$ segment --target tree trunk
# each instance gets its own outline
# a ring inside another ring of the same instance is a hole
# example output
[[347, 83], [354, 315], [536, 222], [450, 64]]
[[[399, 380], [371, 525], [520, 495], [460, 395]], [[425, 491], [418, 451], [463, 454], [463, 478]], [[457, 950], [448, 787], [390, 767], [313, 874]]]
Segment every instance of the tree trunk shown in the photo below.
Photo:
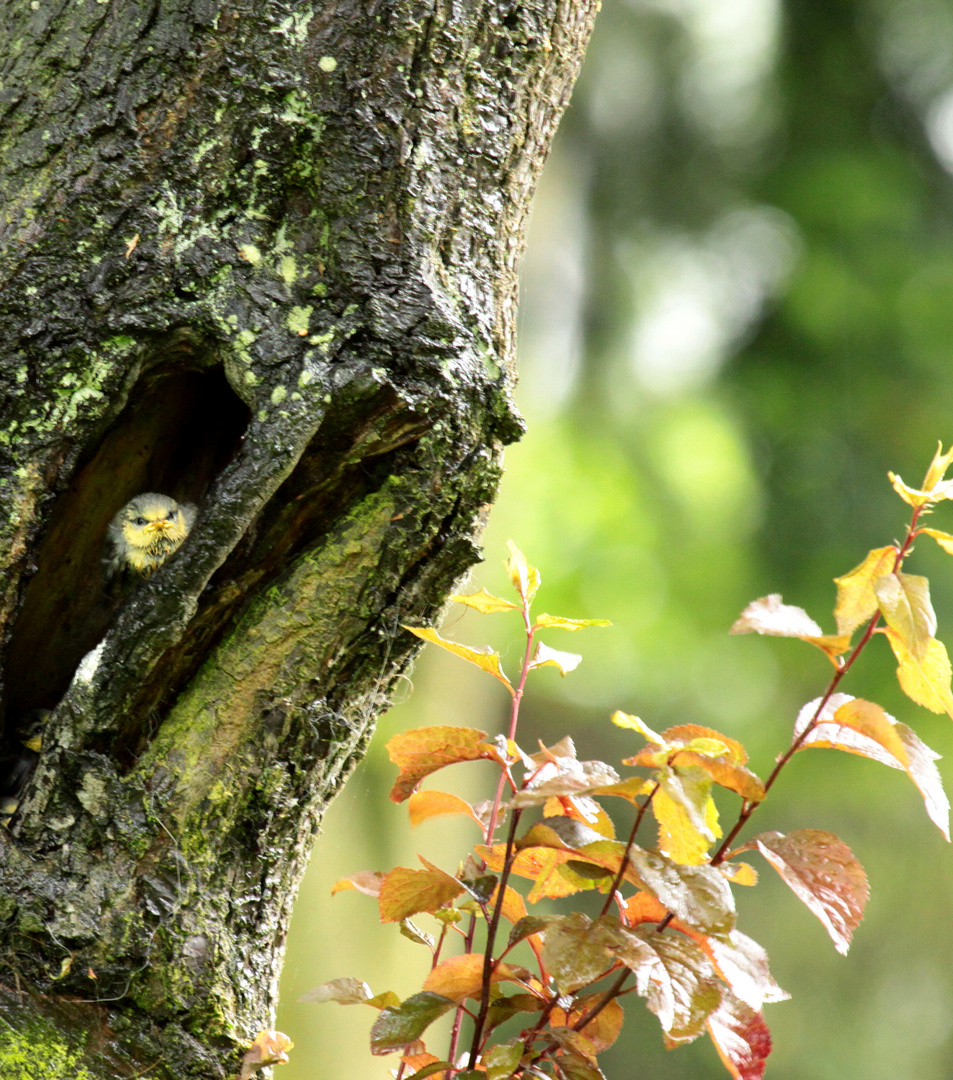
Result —
[[[13, 0], [0, 9], [0, 444], [3, 682], [6, 742], [25, 711], [52, 708], [40, 762], [9, 830], [0, 830], [0, 934], [3, 946], [0, 1052], [3, 1078], [78, 1076], [68, 1046], [95, 1077], [234, 1077], [246, 1043], [271, 1024], [288, 914], [320, 814], [353, 766], [415, 645], [399, 624], [432, 619], [455, 582], [479, 557], [477, 540], [500, 474], [500, 452], [522, 429], [511, 403], [516, 271], [529, 199], [586, 44], [597, 0], [233, 0]], [[107, 583], [102, 560], [107, 524], [120, 506], [143, 490], [197, 503], [200, 516], [185, 544], [151, 579], [117, 589]]]

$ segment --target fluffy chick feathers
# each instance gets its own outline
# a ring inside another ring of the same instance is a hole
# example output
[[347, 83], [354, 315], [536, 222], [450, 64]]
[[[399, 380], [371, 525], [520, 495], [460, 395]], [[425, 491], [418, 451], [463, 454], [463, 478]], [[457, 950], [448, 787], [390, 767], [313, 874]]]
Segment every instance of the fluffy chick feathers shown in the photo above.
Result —
[[165, 495], [150, 492], [138, 495], [127, 503], [113, 518], [108, 528], [107, 537], [111, 547], [108, 565], [110, 575], [117, 576], [127, 572], [139, 577], [148, 577], [176, 551], [188, 535], [196, 518], [197, 510], [192, 504], [180, 503]]

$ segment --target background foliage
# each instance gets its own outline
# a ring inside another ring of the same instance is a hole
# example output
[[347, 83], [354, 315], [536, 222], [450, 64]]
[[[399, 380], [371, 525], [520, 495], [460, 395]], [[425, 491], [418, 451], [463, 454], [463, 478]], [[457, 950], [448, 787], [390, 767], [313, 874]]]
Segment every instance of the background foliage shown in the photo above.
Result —
[[[744, 742], [761, 776], [786, 744], [796, 710], [828, 680], [829, 662], [792, 641], [726, 637], [727, 628], [751, 598], [778, 590], [832, 632], [833, 578], [900, 534], [906, 515], [885, 477], [890, 468], [917, 484], [937, 442], [953, 435], [953, 2], [931, 0], [605, 0], [583, 74], [537, 198], [524, 275], [520, 400], [530, 434], [508, 453], [507, 474], [473, 586], [500, 590], [505, 539], [512, 536], [543, 573], [542, 608], [614, 623], [579, 645], [584, 665], [568, 679], [538, 678], [524, 709], [524, 735], [576, 733], [588, 756], [616, 761], [631, 750], [606, 718], [615, 707], [639, 714], [657, 730], [678, 722], [711, 725]], [[741, 926], [768, 949], [776, 979], [794, 998], [766, 1011], [775, 1041], [769, 1077], [942, 1080], [953, 1057], [953, 854], [927, 819], [912, 784], [864, 760], [820, 753], [800, 755], [776, 789], [755, 830], [818, 827], [840, 834], [868, 870], [873, 896], [848, 958], [837, 956], [820, 925], [766, 872], [757, 891], [740, 894]], [[403, 814], [386, 799], [394, 775], [382, 748], [392, 731], [430, 723], [501, 724], [507, 695], [490, 680], [432, 649], [414, 672], [415, 696], [386, 717], [369, 757], [328, 817], [293, 923], [279, 1024], [298, 1044], [281, 1077], [386, 1076], [390, 1061], [366, 1056], [372, 1011], [293, 1004], [300, 993], [328, 979], [352, 974], [403, 996], [418, 987], [428, 956], [389, 926], [369, 928], [371, 900], [353, 893], [328, 898], [331, 881], [366, 866], [416, 865], [415, 851], [434, 856], [464, 824], [426, 823], [411, 837]], [[654, 1018], [633, 1000], [622, 1039], [602, 1060], [607, 1075], [702, 1080], [726, 1075], [707, 1039], [666, 1054]], [[948, 759], [953, 752], [953, 726], [900, 697], [886, 641], [879, 641], [844, 688], [879, 701]], [[930, 576], [941, 638], [953, 648], [953, 579], [948, 557], [922, 543], [907, 568]], [[451, 637], [479, 644], [488, 632], [456, 615]], [[489, 777], [473, 765], [473, 797]], [[953, 531], [950, 509], [929, 523]]]

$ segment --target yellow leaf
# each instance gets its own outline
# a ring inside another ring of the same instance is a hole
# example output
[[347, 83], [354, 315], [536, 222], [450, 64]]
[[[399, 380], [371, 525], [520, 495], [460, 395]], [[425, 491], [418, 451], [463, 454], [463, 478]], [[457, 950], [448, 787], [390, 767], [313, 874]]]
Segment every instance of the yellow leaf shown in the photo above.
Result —
[[[704, 836], [695, 828], [685, 808], [670, 797], [661, 787], [653, 797], [651, 808], [659, 827], [659, 849], [676, 863], [687, 865], [697, 865], [707, 862], [707, 852], [713, 840]], [[713, 809], [714, 802], [709, 798]]]
[[884, 630], [898, 661], [897, 675], [901, 688], [912, 700], [934, 712], [946, 712], [953, 718], [953, 698], [950, 687], [953, 672], [945, 646], [935, 638], [928, 643], [923, 657], [919, 659], [910, 652], [899, 635], [889, 627]]
[[917, 535], [924, 534], [928, 535], [935, 539], [939, 546], [948, 553], [953, 554], [953, 535], [933, 528], [922, 528], [917, 530]]
[[840, 667], [836, 659], [850, 648], [851, 638], [849, 634], [837, 635], [803, 636], [802, 640], [814, 645], [826, 654], [835, 667]]
[[519, 606], [508, 601], [494, 596], [484, 588], [477, 593], [465, 595], [454, 595], [450, 597], [451, 601], [463, 604], [473, 608], [485, 614], [496, 613], [511, 610], [519, 610]]
[[834, 613], [840, 635], [850, 635], [859, 626], [867, 621], [879, 609], [873, 583], [886, 574], [892, 573], [898, 552], [893, 546], [870, 550], [862, 563], [841, 577], [834, 579], [837, 589], [837, 600]]
[[758, 872], [749, 864], [742, 862], [723, 862], [718, 865], [719, 871], [723, 873], [726, 878], [734, 884], [745, 886], [755, 886], [758, 881]]
[[510, 693], [514, 693], [513, 688], [501, 669], [499, 654], [487, 647], [483, 650], [469, 647], [444, 639], [435, 629], [424, 627], [413, 627], [402, 624], [403, 628], [424, 640], [437, 645], [471, 663], [497, 678], [506, 686]]
[[534, 628], [555, 628], [573, 631], [592, 626], [603, 627], [612, 625], [610, 621], [601, 619], [590, 619], [578, 620], [545, 614], [541, 614], [536, 619]]
[[930, 600], [928, 579], [922, 576], [899, 573], [891, 573], [879, 578], [873, 585], [881, 612], [888, 625], [903, 641], [906, 647], [918, 660], [922, 660], [936, 630], [936, 617]]
[[636, 731], [649, 741], [657, 745], [665, 745], [665, 740], [651, 729], [638, 717], [617, 710], [611, 717], [613, 724], [622, 728]]
[[438, 791], [429, 790], [416, 792], [410, 796], [408, 803], [408, 811], [411, 823], [414, 826], [431, 817], [458, 814], [468, 816], [479, 825], [479, 820], [475, 814], [471, 805], [464, 800], [452, 794]]
[[524, 555], [514, 542], [511, 540], [506, 543], [510, 552], [510, 557], [505, 564], [510, 579], [520, 596], [527, 602], [533, 599], [538, 589], [541, 579], [538, 569], [528, 565]]
[[935, 488], [940, 482], [953, 459], [953, 447], [944, 455], [942, 448], [942, 441], [939, 441], [937, 451], [927, 471], [923, 484], [923, 490], [929, 491]]

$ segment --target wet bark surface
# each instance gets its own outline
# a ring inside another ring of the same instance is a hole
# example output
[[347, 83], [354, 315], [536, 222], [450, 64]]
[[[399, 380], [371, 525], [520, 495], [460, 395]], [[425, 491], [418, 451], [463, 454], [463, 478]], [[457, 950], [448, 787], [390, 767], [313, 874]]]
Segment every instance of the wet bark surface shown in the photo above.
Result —
[[[0, 1014], [18, 1031], [35, 1022], [82, 1052], [93, 1076], [226, 1077], [237, 1073], [240, 1047], [271, 1022], [289, 908], [323, 809], [360, 755], [391, 685], [415, 652], [400, 623], [432, 619], [456, 580], [479, 558], [478, 537], [499, 478], [502, 448], [522, 430], [511, 402], [516, 273], [529, 199], [584, 50], [596, 3], [541, 0], [526, 3], [312, 2], [181, 0], [17, 0], [0, 9], [0, 254], [0, 618], [6, 742], [29, 709], [52, 708], [39, 766], [9, 830], [0, 835]], [[127, 499], [154, 490], [198, 505], [198, 521], [182, 547], [151, 579], [112, 586], [102, 566], [107, 523]]]

